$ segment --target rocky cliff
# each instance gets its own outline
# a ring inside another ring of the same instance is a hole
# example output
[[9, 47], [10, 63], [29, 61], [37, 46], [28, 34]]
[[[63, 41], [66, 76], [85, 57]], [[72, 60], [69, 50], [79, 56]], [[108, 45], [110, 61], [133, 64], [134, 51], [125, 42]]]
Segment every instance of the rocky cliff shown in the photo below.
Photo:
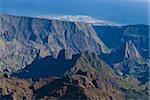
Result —
[[53, 20], [42, 19], [38, 18], [24, 17], [1, 14], [0, 17], [0, 46], [1, 44], [0, 53], [0, 70], [3, 71], [5, 70], [13, 72], [19, 69], [21, 69], [30, 64], [31, 64], [39, 52], [40, 57], [44, 57], [52, 55], [52, 56], [56, 58], [59, 54], [60, 50], [65, 49], [67, 53], [66, 57], [67, 59], [71, 59], [72, 55], [75, 54], [83, 52], [87, 50], [95, 52], [98, 54], [105, 53], [109, 53], [110, 51], [105, 45], [97, 36], [96, 32], [94, 30], [90, 25], [83, 23], [72, 22]]
[[148, 58], [149, 58], [149, 35], [150, 33], [149, 28], [150, 26], [148, 25], [144, 25], [140, 24], [138, 25], [134, 25], [118, 26], [94, 26], [94, 28], [96, 31], [98, 35], [102, 40], [105, 44], [105, 45], [109, 47], [109, 48], [116, 49], [120, 48], [126, 44], [129, 40], [133, 42], [133, 43], [136, 47], [139, 52], [140, 50], [140, 53], [143, 57]]

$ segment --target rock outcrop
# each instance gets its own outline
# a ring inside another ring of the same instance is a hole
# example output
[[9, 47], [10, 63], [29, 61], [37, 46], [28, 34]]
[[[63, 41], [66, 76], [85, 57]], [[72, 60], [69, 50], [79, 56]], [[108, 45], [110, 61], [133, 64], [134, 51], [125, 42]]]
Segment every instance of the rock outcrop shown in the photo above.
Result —
[[126, 44], [125, 51], [125, 57], [124, 55], [125, 59], [129, 59], [127, 58], [131, 59], [140, 60], [141, 58], [141, 56], [139, 52], [135, 46], [132, 42], [130, 39]]

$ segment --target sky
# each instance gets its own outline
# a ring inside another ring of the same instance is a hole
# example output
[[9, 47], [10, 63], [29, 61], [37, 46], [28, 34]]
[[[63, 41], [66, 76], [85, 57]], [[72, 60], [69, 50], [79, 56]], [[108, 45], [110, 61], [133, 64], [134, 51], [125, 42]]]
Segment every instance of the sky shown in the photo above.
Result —
[[150, 1], [148, 0], [0, 0], [0, 12], [9, 14], [25, 16], [41, 16], [46, 15], [55, 16], [60, 15], [58, 16], [65, 15], [86, 15], [97, 18], [98, 19], [111, 21], [123, 24], [148, 24], [149, 18], [149, 7]]

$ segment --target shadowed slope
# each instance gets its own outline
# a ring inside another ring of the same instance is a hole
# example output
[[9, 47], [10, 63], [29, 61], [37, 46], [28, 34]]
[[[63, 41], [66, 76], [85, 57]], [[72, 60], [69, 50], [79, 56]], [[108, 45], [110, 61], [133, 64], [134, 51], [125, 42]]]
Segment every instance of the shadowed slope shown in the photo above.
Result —
[[42, 59], [38, 58], [40, 56], [37, 56], [37, 57], [32, 64], [31, 64], [24, 69], [15, 73], [12, 74], [12, 76], [20, 78], [38, 78], [42, 77], [57, 76], [63, 76], [65, 72], [71, 68], [75, 65], [77, 58], [78, 60], [79, 55], [77, 54], [72, 57], [73, 58], [69, 60], [65, 58], [65, 52], [64, 50], [60, 52], [57, 58], [55, 58], [51, 56], [46, 57]]

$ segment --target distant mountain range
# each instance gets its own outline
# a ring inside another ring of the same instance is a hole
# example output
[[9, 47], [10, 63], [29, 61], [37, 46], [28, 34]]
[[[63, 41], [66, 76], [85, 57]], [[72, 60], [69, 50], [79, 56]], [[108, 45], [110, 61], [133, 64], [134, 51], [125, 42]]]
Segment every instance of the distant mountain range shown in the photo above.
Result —
[[0, 99], [10, 99], [14, 98], [27, 99], [55, 99], [57, 100], [62, 99], [95, 100], [108, 99], [106, 100], [137, 99], [148, 100], [149, 92], [149, 74], [150, 70], [149, 57], [149, 25], [135, 25], [119, 26], [110, 24], [87, 17], [81, 16], [70, 16], [54, 18], [36, 18], [1, 14], [0, 17], [0, 72], [1, 76], [0, 81]]

